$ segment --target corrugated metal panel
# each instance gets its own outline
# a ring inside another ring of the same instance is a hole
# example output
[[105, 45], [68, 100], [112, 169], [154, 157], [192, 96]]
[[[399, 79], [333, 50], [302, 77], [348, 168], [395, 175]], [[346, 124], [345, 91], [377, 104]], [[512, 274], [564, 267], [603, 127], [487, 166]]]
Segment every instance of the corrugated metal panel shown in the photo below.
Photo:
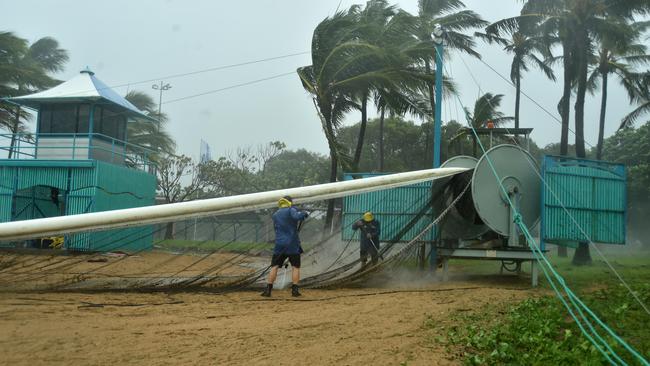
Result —
[[[135, 207], [149, 206], [155, 204], [155, 196], [156, 180], [155, 176], [142, 171], [97, 161], [97, 188], [93, 212]], [[89, 250], [97, 251], [116, 250], [136, 251], [150, 249], [152, 245], [152, 227], [148, 225], [138, 227], [100, 232], [96, 232], [91, 235]]]
[[579, 242], [588, 240], [565, 210], [566, 209], [589, 237], [593, 241], [598, 243], [625, 244], [626, 216], [626, 174], [624, 165], [604, 162], [553, 156], [545, 156], [542, 173], [547, 184], [542, 189], [541, 233], [544, 241], [559, 244], [573, 246]]
[[15, 177], [15, 168], [3, 166], [0, 166], [0, 222], [6, 222], [11, 221], [11, 217], [13, 196]]
[[[68, 193], [66, 207], [66, 215], [70, 215], [86, 213], [94, 211], [93, 207], [94, 199], [97, 191], [96, 186], [97, 176], [96, 163], [90, 168], [70, 168], [69, 172], [70, 176], [70, 189]], [[73, 235], [66, 236], [65, 246], [68, 250], [85, 251], [91, 250], [91, 233], [82, 233]]]
[[20, 190], [39, 185], [55, 187], [63, 190], [67, 190], [68, 174], [68, 168], [61, 167], [49, 168], [23, 167], [16, 170], [17, 178], [16, 190]]
[[[156, 182], [155, 176], [141, 171], [97, 161], [80, 164], [75, 161], [58, 161], [52, 166], [44, 165], [36, 159], [19, 164], [15, 161], [7, 161], [9, 166], [2, 166], [4, 161], [0, 161], [0, 223], [18, 219], [28, 219], [44, 216], [48, 217], [57, 215], [56, 206], [52, 204], [44, 190], [35, 196], [27, 193], [36, 191], [31, 187], [46, 186], [59, 188], [62, 192], [67, 192], [65, 206], [65, 214], [69, 215], [124, 208], [154, 205]], [[66, 238], [65, 247], [70, 250], [83, 251], [127, 250], [132, 251], [152, 248], [152, 227], [142, 227], [71, 235]]]
[[[352, 222], [360, 219], [364, 212], [371, 210], [381, 225], [381, 233], [380, 240], [385, 241], [394, 239], [399, 232], [431, 201], [431, 181], [418, 184], [356, 195], [345, 197], [343, 203], [342, 236], [343, 240], [358, 239], [358, 234], [351, 229]], [[425, 228], [433, 219], [432, 210], [428, 209], [425, 215], [420, 218], [413, 227], [402, 236], [401, 241], [410, 241]], [[433, 240], [433, 230], [423, 236], [421, 240], [429, 241]], [[353, 176], [365, 178], [378, 175], [379, 174], [356, 174]], [[353, 174], [344, 174], [344, 180], [352, 179]]]

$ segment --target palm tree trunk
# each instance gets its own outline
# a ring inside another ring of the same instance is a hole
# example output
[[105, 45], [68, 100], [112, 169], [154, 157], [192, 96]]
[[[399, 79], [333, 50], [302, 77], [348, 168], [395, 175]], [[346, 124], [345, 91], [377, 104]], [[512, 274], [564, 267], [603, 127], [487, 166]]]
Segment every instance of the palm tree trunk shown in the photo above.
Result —
[[[576, 157], [581, 158], [585, 158], [586, 156], [584, 136], [584, 109], [587, 86], [588, 66], [588, 62], [586, 52], [586, 42], [578, 45], [577, 49], [578, 53], [577, 62], [578, 84], [576, 96], [575, 111], [575, 139]], [[588, 41], [586, 36], [578, 37], [579, 43]]]
[[[561, 132], [560, 155], [564, 156], [568, 155], [568, 138], [570, 114], [571, 85], [572, 77], [571, 52], [568, 40], [564, 40], [562, 43], [563, 49], [563, 94], [559, 104], [561, 119]], [[558, 248], [558, 257], [564, 258], [568, 257], [568, 252], [567, 247], [559, 245]]]
[[[335, 199], [329, 199], [328, 202], [325, 221], [324, 226], [324, 235], [326, 235], [330, 232], [334, 214]], [[330, 148], [330, 158], [331, 162], [330, 169], [330, 177], [329, 182], [336, 182], [337, 176], [338, 158], [337, 160], [336, 151]]]
[[571, 92], [572, 71], [571, 58], [571, 52], [569, 42], [568, 40], [563, 40], [563, 65], [564, 69], [563, 72], [564, 76], [563, 83], [563, 95], [560, 101], [560, 111], [562, 123], [561, 130], [560, 155], [564, 156], [568, 155], [568, 141], [569, 121], [570, 115], [569, 115]]
[[[431, 120], [435, 122], [435, 107], [436, 103], [435, 98], [435, 80], [428, 83], [427, 87], [428, 89], [431, 108], [432, 115], [431, 116]], [[431, 66], [429, 60], [425, 60], [425, 68], [426, 74], [430, 74], [432, 73]]]
[[[576, 98], [575, 111], [576, 157], [581, 158], [586, 158], [584, 135], [584, 110], [585, 98], [587, 87], [588, 63], [586, 46], [588, 41], [586, 34], [582, 34], [583, 30], [577, 37], [578, 43], [577, 47], [578, 55], [577, 61], [578, 85]], [[572, 261], [573, 265], [586, 265], [591, 263], [589, 242], [580, 242], [578, 247], [575, 252]]]
[[383, 172], [384, 170], [384, 129], [385, 111], [385, 107], [381, 107], [380, 113], [379, 124], [379, 172]]
[[516, 90], [515, 111], [515, 116], [514, 114], [515, 129], [518, 129], [520, 125], [519, 122], [520, 103], [521, 89], [521, 78], [519, 73], [517, 73], [516, 80]]
[[[330, 153], [330, 173], [329, 182], [336, 182], [337, 178], [338, 160], [338, 154], [336, 144], [334, 127], [331, 120], [332, 118], [331, 109], [324, 108], [320, 108], [321, 117], [323, 121], [323, 126], [326, 130], [326, 134]], [[335, 200], [331, 198], [328, 203], [324, 225], [323, 235], [327, 235], [332, 228], [333, 216], [334, 216]]]
[[589, 242], [580, 242], [578, 247], [575, 252], [572, 262], [573, 265], [588, 265], [592, 263], [592, 260], [590, 254]]
[[20, 118], [21, 107], [17, 106], [16, 109], [14, 121], [13, 125], [11, 128], [12, 137], [11, 135], [10, 145], [8, 153], [8, 159], [11, 159], [13, 155], [14, 156], [15, 156], [14, 151], [14, 147], [16, 144], [17, 137], [16, 134], [17, 134], [19, 130]]
[[602, 155], [603, 144], [605, 123], [606, 111], [607, 99], [608, 77], [608, 72], [601, 72], [602, 80], [602, 92], [601, 105], [599, 127], [599, 131], [597, 147], [597, 152], [596, 159], [601, 161]]
[[365, 135], [366, 128], [367, 124], [367, 95], [364, 94], [362, 98], [361, 105], [361, 120], [358, 138], [357, 145], [355, 151], [353, 163], [353, 167], [355, 171], [358, 171]]

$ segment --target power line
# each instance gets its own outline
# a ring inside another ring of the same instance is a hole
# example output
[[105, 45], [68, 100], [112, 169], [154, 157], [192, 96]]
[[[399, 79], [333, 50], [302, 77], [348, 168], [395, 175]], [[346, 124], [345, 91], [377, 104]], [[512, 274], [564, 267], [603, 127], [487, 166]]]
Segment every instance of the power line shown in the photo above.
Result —
[[158, 81], [162, 79], [170, 79], [177, 78], [199, 74], [209, 72], [244, 66], [249, 65], [265, 62], [308, 54], [311, 52], [309, 51], [295, 53], [272, 57], [249, 61], [232, 64], [225, 65], [183, 73], [169, 75], [156, 78], [122, 84], [111, 86], [111, 88], [123, 87], [135, 84], [150, 83], [148, 82]]
[[163, 79], [171, 79], [194, 75], [215, 71], [233, 68], [265, 62], [287, 58], [308, 54], [311, 53], [308, 51], [288, 54], [260, 59], [232, 64], [218, 66], [182, 73], [166, 75], [155, 78], [120, 84], [109, 85], [104, 88], [99, 88], [88, 90], [76, 90], [73, 92], [61, 94], [57, 96], [63, 97], [73, 95], [80, 93], [89, 92], [97, 90], [99, 91], [104, 90], [122, 87], [129, 87], [132, 85], [154, 82]]
[[210, 94], [216, 93], [240, 87], [258, 83], [286, 76], [295, 74], [295, 70], [290, 72], [288, 72], [267, 77], [243, 83], [233, 85], [200, 93], [179, 98], [165, 101], [161, 104], [168, 104], [189, 99]]

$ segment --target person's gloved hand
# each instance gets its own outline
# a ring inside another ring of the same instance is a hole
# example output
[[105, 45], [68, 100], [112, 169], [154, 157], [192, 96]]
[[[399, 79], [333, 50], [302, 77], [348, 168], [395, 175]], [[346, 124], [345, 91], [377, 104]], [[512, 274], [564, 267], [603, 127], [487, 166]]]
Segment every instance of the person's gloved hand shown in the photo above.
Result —
[[309, 217], [310, 216], [310, 212], [305, 210], [305, 211], [302, 212], [305, 214], [305, 217]]
[[372, 239], [372, 235], [369, 233], [367, 233], [366, 236], [368, 239]]

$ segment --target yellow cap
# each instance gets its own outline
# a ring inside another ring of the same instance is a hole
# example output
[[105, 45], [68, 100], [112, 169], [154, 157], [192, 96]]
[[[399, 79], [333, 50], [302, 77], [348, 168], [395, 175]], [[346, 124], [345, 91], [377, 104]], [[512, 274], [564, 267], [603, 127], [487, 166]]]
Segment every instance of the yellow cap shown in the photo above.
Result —
[[363, 220], [367, 222], [373, 221], [374, 217], [375, 216], [371, 213], [373, 212], [367, 212], [363, 214]]
[[292, 206], [292, 202], [288, 199], [284, 197], [278, 201], [278, 207], [281, 208], [287, 208]]

